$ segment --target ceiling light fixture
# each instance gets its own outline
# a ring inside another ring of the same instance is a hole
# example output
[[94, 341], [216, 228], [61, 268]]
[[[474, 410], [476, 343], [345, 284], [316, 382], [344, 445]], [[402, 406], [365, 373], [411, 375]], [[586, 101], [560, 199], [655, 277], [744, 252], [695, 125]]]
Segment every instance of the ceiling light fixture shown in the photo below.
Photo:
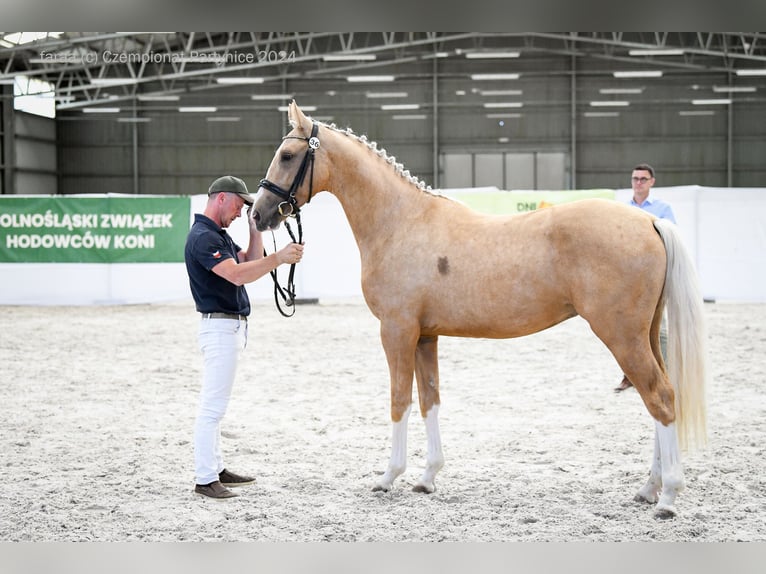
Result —
[[488, 109], [495, 108], [519, 108], [523, 107], [523, 102], [487, 102], [483, 104], [483, 107]]
[[716, 93], [751, 93], [756, 92], [757, 88], [754, 86], [713, 86], [712, 90]]
[[398, 110], [414, 110], [420, 108], [419, 104], [385, 104], [381, 106], [381, 110], [387, 111]]
[[140, 101], [179, 101], [181, 96], [176, 95], [138, 95], [137, 98]]
[[212, 113], [217, 111], [217, 107], [211, 106], [183, 106], [178, 108], [178, 111], [184, 113]]
[[216, 78], [216, 83], [221, 84], [239, 85], [252, 84], [261, 84], [265, 82], [264, 78], [260, 77], [246, 77], [222, 77]]
[[523, 90], [479, 90], [478, 93], [482, 96], [518, 96], [523, 94]]
[[94, 86], [113, 86], [131, 84], [137, 84], [137, 78], [91, 78], [90, 84]]
[[592, 107], [626, 107], [630, 105], [630, 102], [628, 101], [608, 100], [610, 101], [592, 101], [588, 103]]
[[517, 58], [520, 56], [520, 52], [514, 51], [508, 52], [468, 52], [464, 55], [468, 59], [492, 59], [513, 58]]
[[645, 88], [603, 88], [598, 90], [600, 94], [623, 94], [621, 95], [630, 94], [641, 94]]
[[658, 70], [648, 70], [646, 71], [618, 71], [612, 73], [615, 78], [655, 78], [663, 76], [663, 72]]
[[408, 92], [368, 92], [365, 94], [367, 98], [401, 98], [408, 97]]
[[758, 69], [740, 69], [736, 70], [736, 76], [766, 76], [766, 68], [760, 68]]
[[372, 54], [350, 54], [328, 54], [323, 56], [323, 61], [372, 61], [376, 60], [376, 55]]
[[673, 56], [684, 55], [684, 49], [633, 49], [629, 50], [629, 56]]
[[354, 83], [361, 83], [366, 82], [370, 83], [375, 82], [390, 82], [395, 80], [395, 75], [361, 75], [359, 76], [347, 76], [347, 81]]
[[694, 105], [726, 105], [731, 104], [732, 100], [729, 98], [725, 98], [721, 99], [695, 99], [690, 102]]
[[480, 73], [478, 74], [473, 74], [470, 76], [472, 80], [477, 81], [485, 81], [508, 80], [516, 80], [520, 78], [520, 74], [516, 73]]
[[252, 101], [275, 100], [282, 100], [294, 98], [294, 94], [254, 94], [250, 96]]

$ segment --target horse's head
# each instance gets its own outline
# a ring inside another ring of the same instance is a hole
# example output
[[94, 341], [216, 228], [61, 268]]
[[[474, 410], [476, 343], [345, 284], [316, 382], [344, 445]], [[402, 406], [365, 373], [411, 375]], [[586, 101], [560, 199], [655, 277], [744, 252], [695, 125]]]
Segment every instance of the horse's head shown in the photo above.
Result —
[[267, 171], [266, 177], [261, 181], [253, 208], [253, 216], [260, 231], [277, 228], [286, 217], [296, 214], [299, 208], [311, 199], [312, 194], [319, 192], [321, 188], [317, 187], [317, 181], [325, 178], [314, 178], [321, 172], [327, 172], [322, 166], [315, 169], [314, 162], [320, 148], [319, 124], [314, 123], [306, 117], [293, 100], [288, 107], [288, 119], [293, 128], [284, 138], [277, 150]]

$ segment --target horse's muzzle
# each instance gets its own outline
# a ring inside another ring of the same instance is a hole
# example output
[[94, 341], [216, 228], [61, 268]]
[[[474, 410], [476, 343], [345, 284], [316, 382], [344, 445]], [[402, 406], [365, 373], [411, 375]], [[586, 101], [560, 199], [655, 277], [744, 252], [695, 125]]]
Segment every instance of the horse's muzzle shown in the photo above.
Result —
[[266, 215], [260, 208], [256, 208], [253, 215], [256, 225], [256, 229], [261, 232], [278, 229], [283, 219], [275, 209], [270, 215]]

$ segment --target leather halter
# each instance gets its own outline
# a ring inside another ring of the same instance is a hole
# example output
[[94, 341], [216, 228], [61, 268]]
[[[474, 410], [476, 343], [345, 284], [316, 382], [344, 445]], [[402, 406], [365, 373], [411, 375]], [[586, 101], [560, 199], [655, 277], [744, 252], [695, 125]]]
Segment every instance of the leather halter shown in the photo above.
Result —
[[[307, 142], [308, 148], [289, 190], [284, 189], [264, 178], [260, 181], [259, 185], [283, 200], [278, 206], [279, 214], [285, 217], [295, 216], [298, 229], [298, 235], [297, 240], [286, 218], [284, 222], [285, 227], [294, 243], [302, 243], [303, 235], [300, 214], [300, 209], [297, 205], [296, 193], [299, 187], [304, 181], [309, 163], [311, 168], [311, 175], [309, 181], [309, 193], [306, 203], [309, 203], [313, 194], [313, 175], [315, 152], [320, 146], [320, 142], [317, 136], [319, 125], [315, 122], [312, 127], [311, 135], [307, 138], [296, 136], [286, 136], [282, 139], [299, 139]], [[287, 285], [283, 288], [279, 285], [276, 268], [270, 272], [274, 283], [274, 292], [275, 302], [278, 310], [284, 317], [291, 317], [295, 312], [295, 294], [294, 275], [296, 264], [292, 263], [290, 267]], [[280, 304], [280, 296], [286, 307], [292, 307], [292, 313], [285, 312]]]
[[[293, 215], [297, 216], [299, 213], [296, 196], [298, 189], [305, 179], [307, 169], [310, 164], [311, 170], [311, 175], [309, 181], [309, 193], [306, 203], [309, 203], [313, 194], [313, 175], [315, 152], [320, 146], [320, 142], [317, 136], [318, 132], [318, 124], [314, 121], [310, 136], [306, 138], [297, 136], [286, 136], [282, 139], [299, 139], [307, 142], [308, 148], [289, 190], [280, 187], [274, 183], [264, 178], [260, 181], [259, 185], [265, 189], [276, 195], [283, 200], [278, 207], [280, 215], [287, 216]], [[283, 205], [287, 204], [290, 208], [289, 213], [284, 213]]]

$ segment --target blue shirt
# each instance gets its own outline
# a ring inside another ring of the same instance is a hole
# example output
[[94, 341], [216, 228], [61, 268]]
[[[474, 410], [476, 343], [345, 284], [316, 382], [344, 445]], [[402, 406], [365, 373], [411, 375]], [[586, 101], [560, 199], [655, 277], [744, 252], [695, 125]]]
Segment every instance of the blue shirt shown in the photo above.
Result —
[[671, 206], [659, 199], [652, 199], [648, 198], [641, 204], [636, 203], [634, 199], [631, 199], [630, 204], [640, 208], [660, 218], [669, 220], [676, 224], [676, 222]]
[[229, 258], [238, 259], [238, 254], [241, 249], [225, 231], [205, 215], [195, 213], [195, 220], [187, 237], [185, 248], [185, 260], [191, 291], [198, 311], [202, 313], [222, 312], [232, 314], [249, 315], [251, 309], [249, 300], [245, 287], [235, 285], [212, 271], [213, 266]]

